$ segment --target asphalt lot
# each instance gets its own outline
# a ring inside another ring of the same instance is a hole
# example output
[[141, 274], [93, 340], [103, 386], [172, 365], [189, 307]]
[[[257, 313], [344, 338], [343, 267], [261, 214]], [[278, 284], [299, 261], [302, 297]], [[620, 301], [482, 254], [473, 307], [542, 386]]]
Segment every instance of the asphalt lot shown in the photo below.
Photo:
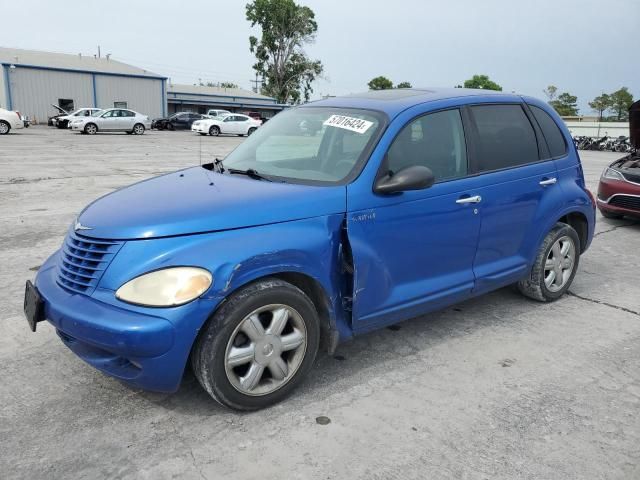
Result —
[[[63, 346], [49, 324], [40, 324], [37, 333], [32, 335], [22, 314], [23, 284], [60, 244], [69, 225], [84, 205], [101, 195], [141, 179], [223, 156], [243, 139], [237, 137], [205, 138], [185, 132], [150, 132], [140, 137], [115, 134], [91, 137], [44, 127], [34, 127], [0, 138], [0, 477], [4, 479], [86, 479], [109, 478], [150, 479], [256, 479], [260, 478], [315, 479], [621, 479], [640, 478], [640, 224], [628, 219], [613, 222], [598, 215], [596, 238], [582, 260], [570, 295], [552, 304], [538, 304], [505, 289], [433, 314], [341, 344], [335, 357], [321, 356], [309, 379], [290, 400], [258, 413], [238, 414], [222, 409], [206, 395], [190, 374], [176, 395], [156, 394], [131, 389], [89, 367]], [[582, 152], [589, 187], [595, 191], [601, 169], [620, 154]], [[330, 418], [328, 426], [316, 423], [319, 415]]]

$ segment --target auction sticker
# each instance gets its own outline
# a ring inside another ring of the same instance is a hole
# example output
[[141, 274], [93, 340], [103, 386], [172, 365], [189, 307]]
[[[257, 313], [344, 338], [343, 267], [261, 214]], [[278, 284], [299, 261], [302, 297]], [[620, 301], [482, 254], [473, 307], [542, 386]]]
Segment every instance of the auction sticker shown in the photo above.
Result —
[[365, 133], [373, 124], [373, 122], [357, 118], [347, 116], [339, 115], [331, 115], [322, 125], [345, 129], [361, 134]]

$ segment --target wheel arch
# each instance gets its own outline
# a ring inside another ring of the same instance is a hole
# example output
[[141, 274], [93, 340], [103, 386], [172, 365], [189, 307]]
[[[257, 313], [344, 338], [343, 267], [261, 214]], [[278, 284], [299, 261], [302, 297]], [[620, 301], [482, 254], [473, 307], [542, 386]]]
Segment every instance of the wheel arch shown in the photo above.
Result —
[[261, 272], [234, 283], [232, 288], [224, 288], [224, 298], [218, 304], [205, 323], [211, 320], [229, 297], [233, 295], [252, 284], [271, 278], [276, 278], [291, 284], [298, 288], [309, 297], [317, 311], [320, 323], [320, 349], [332, 354], [335, 350], [339, 341], [339, 336], [335, 311], [331, 302], [331, 298], [319, 280], [304, 272], [289, 269], [279, 271]]
[[588, 220], [584, 213], [577, 211], [572, 211], [559, 218], [556, 223], [559, 222], [565, 223], [571, 226], [577, 233], [580, 240], [580, 253], [583, 253], [587, 249], [588, 245], [589, 231], [588, 224]]

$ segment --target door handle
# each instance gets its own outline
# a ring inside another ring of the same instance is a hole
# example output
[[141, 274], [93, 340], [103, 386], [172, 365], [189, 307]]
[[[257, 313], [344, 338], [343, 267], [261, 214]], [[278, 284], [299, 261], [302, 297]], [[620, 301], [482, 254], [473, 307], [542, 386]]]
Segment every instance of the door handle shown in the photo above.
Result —
[[539, 182], [540, 185], [543, 186], [553, 185], [553, 184], [557, 183], [557, 179], [556, 177], [552, 177], [552, 178], [545, 179]]
[[456, 203], [459, 204], [479, 203], [482, 201], [482, 197], [478, 195], [474, 196], [467, 197], [456, 199]]

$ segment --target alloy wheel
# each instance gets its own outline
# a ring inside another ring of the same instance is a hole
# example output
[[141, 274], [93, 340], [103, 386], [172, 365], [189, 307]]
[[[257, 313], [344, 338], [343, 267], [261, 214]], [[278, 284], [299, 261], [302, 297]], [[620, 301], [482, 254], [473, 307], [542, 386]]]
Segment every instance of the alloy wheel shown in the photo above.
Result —
[[305, 324], [300, 314], [290, 306], [279, 304], [264, 306], [252, 312], [241, 321], [230, 337], [225, 354], [225, 371], [228, 379], [234, 388], [245, 395], [260, 396], [269, 394], [279, 389], [291, 380], [302, 363], [306, 353], [307, 335]]
[[562, 289], [571, 277], [575, 263], [576, 248], [573, 240], [569, 236], [564, 236], [556, 240], [549, 252], [545, 263], [544, 272], [544, 280], [546, 288], [552, 292], [556, 292]]

